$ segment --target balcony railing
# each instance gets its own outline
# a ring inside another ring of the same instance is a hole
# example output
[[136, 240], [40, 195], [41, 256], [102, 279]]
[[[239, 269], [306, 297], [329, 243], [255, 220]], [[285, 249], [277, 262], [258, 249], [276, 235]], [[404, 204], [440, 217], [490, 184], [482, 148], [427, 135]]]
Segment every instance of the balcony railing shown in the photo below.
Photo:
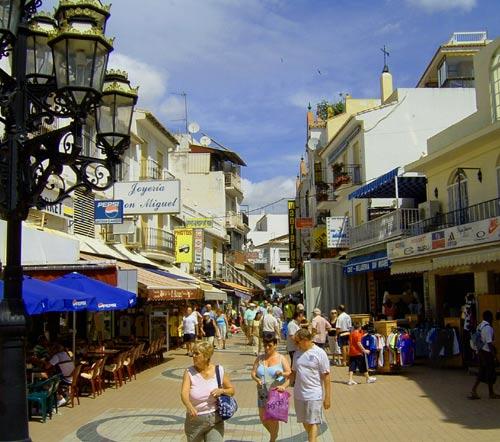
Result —
[[226, 216], [226, 228], [235, 228], [243, 231], [249, 228], [247, 224], [246, 226], [243, 220], [243, 213], [228, 212]]
[[173, 255], [175, 250], [174, 245], [174, 236], [172, 233], [156, 228], [142, 228], [142, 245], [145, 250], [152, 251], [156, 251], [168, 253]]
[[357, 185], [361, 183], [361, 170], [360, 165], [356, 164], [351, 164], [349, 165], [344, 165], [338, 170], [334, 170], [333, 177], [333, 185], [334, 191], [340, 187], [345, 184]]
[[149, 160], [142, 161], [140, 165], [140, 180], [160, 180], [167, 179], [170, 174], [156, 161], [151, 159], [147, 159]]
[[387, 240], [387, 239], [402, 236], [407, 236], [412, 234], [412, 227], [419, 219], [419, 213], [418, 209], [406, 208], [401, 208], [355, 227], [351, 227], [349, 235], [350, 243], [351, 248], [373, 244]]
[[231, 188], [233, 188], [238, 191], [241, 192], [241, 176], [238, 175], [232, 172], [225, 172], [225, 187], [226, 189]]
[[412, 235], [417, 235], [442, 229], [473, 222], [480, 221], [486, 219], [500, 216], [500, 198], [496, 198], [481, 203], [445, 213], [437, 213], [434, 217], [422, 220], [412, 225]]

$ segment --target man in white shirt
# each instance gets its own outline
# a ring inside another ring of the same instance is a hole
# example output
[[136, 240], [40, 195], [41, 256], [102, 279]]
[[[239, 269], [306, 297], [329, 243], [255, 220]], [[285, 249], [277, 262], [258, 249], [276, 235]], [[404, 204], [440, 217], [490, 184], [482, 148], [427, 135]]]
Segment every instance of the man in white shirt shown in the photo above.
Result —
[[493, 313], [489, 310], [483, 311], [483, 321], [478, 325], [477, 329], [481, 334], [482, 347], [477, 349], [479, 361], [479, 369], [476, 381], [472, 388], [469, 399], [478, 399], [480, 398], [477, 392], [477, 388], [481, 382], [488, 384], [489, 394], [489, 399], [500, 399], [500, 395], [496, 394], [493, 387], [496, 381], [496, 371], [495, 367], [496, 355], [496, 349], [494, 345], [494, 330], [491, 325], [493, 321]]
[[350, 332], [352, 328], [352, 323], [351, 318], [345, 311], [345, 305], [339, 305], [336, 310], [341, 313], [337, 316], [336, 327], [339, 347], [341, 348], [342, 354], [342, 365], [345, 366], [347, 365], [347, 360], [349, 345], [349, 338]]
[[294, 353], [297, 349], [294, 338], [295, 334], [301, 329], [300, 324], [304, 317], [304, 311], [295, 311], [293, 315], [293, 319], [288, 323], [287, 328], [287, 350], [289, 354], [290, 358], [291, 366], [293, 366], [293, 359]]
[[311, 324], [316, 333], [313, 337], [313, 341], [319, 348], [324, 348], [327, 338], [327, 332], [332, 328], [329, 322], [325, 318], [321, 316], [321, 311], [319, 308], [315, 308], [313, 311], [314, 318], [312, 319]]
[[186, 344], [187, 355], [192, 357], [192, 346], [195, 341], [198, 330], [198, 316], [197, 312], [193, 312], [192, 307], [187, 307], [185, 315], [182, 322], [183, 326], [183, 339]]
[[330, 407], [331, 385], [329, 360], [324, 350], [315, 345], [312, 339], [312, 334], [307, 328], [301, 328], [295, 335], [295, 341], [297, 346], [297, 350], [294, 354], [294, 362], [290, 379], [291, 383], [294, 383], [294, 398], [295, 410], [298, 422], [302, 423], [308, 435], [308, 441], [315, 442], [317, 439], [319, 425], [323, 422], [323, 408], [327, 411]]
[[272, 334], [275, 337], [279, 340], [280, 336], [280, 331], [279, 324], [278, 320], [274, 316], [272, 307], [268, 307], [267, 311], [261, 322], [263, 335], [267, 334], [268, 336]]

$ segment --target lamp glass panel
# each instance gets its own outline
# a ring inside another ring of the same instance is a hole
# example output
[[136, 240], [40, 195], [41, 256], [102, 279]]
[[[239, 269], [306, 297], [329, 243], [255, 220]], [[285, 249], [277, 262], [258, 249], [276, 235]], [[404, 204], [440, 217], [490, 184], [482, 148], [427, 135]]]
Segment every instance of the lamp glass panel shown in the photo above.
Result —
[[116, 93], [104, 94], [101, 100], [101, 105], [97, 111], [97, 119], [99, 132], [103, 134], [108, 144], [115, 147], [123, 138], [129, 135], [134, 105], [134, 98]]
[[46, 82], [46, 77], [52, 76], [54, 72], [54, 68], [53, 57], [51, 48], [47, 44], [47, 37], [39, 34], [34, 34], [29, 36], [27, 42], [27, 56], [26, 71], [27, 75], [34, 75], [45, 76], [43, 77], [38, 77], [36, 82]]
[[0, 29], [10, 30], [9, 31], [16, 36], [21, 12], [21, 0], [0, 0]]
[[69, 85], [68, 67], [68, 61], [66, 57], [67, 47], [67, 40], [62, 39], [52, 45], [55, 70], [55, 74], [57, 86], [59, 88], [65, 87]]

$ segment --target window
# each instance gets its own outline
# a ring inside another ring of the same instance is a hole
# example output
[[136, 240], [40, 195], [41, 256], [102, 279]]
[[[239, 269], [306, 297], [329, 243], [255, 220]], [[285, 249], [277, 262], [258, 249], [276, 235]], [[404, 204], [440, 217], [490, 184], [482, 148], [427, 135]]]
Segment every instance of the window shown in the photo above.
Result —
[[461, 171], [456, 173], [454, 180], [451, 185], [448, 186], [448, 208], [450, 213], [446, 222], [454, 225], [458, 225], [467, 222], [468, 215], [468, 211], [467, 209], [469, 204], [468, 199], [468, 184], [466, 175]]
[[279, 262], [282, 263], [288, 263], [289, 261], [289, 250], [285, 249], [280, 249], [279, 252]]
[[491, 97], [492, 116], [494, 121], [500, 120], [500, 50], [498, 50], [493, 57], [490, 70]]

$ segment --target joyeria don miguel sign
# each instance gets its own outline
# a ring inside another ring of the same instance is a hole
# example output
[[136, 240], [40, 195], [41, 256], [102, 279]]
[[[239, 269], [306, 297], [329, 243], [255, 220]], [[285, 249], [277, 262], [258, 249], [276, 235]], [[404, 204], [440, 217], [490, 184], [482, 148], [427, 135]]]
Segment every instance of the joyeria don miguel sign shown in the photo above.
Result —
[[168, 180], [166, 181], [120, 182], [114, 183], [114, 198], [123, 200], [124, 215], [155, 214], [170, 213], [180, 213], [180, 180]]

